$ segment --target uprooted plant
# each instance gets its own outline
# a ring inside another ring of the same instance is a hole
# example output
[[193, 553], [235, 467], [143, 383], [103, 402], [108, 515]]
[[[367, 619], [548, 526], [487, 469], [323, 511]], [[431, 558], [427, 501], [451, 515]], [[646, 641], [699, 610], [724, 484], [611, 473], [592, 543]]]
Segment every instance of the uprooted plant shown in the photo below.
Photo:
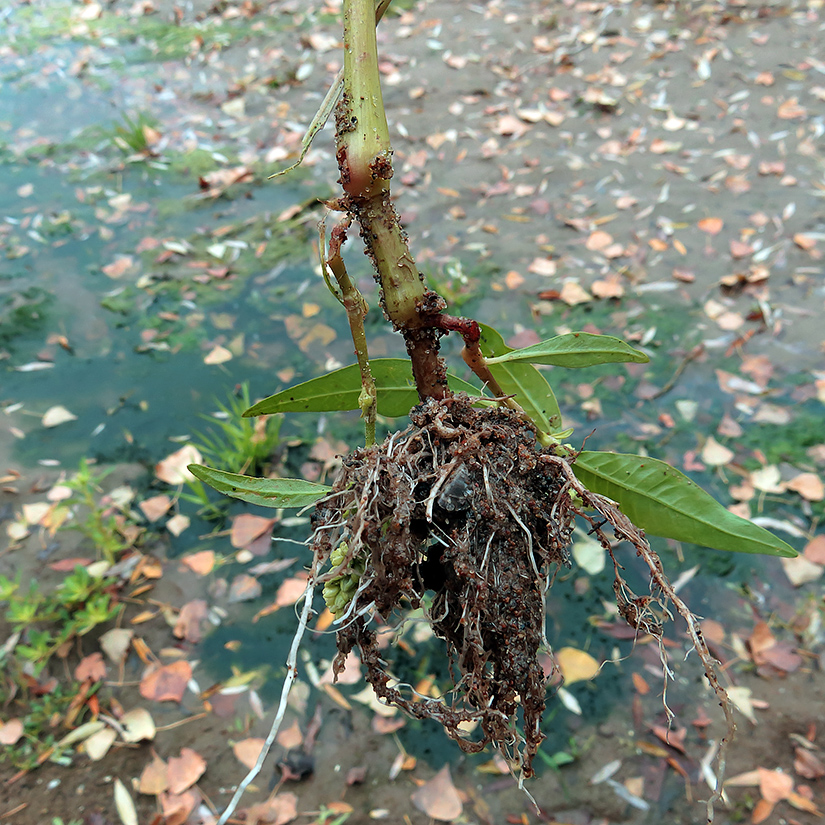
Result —
[[[272, 507], [315, 505], [311, 546], [313, 558], [299, 627], [290, 652], [280, 706], [267, 742], [273, 742], [296, 671], [296, 657], [318, 585], [338, 627], [336, 673], [349, 652], [358, 647], [368, 680], [379, 697], [417, 717], [437, 720], [465, 751], [475, 752], [493, 743], [529, 778], [540, 742], [547, 684], [537, 656], [545, 648], [545, 600], [556, 570], [566, 564], [575, 520], [583, 520], [612, 559], [618, 612], [633, 627], [662, 641], [662, 622], [678, 612], [726, 716], [727, 732], [719, 747], [717, 785], [708, 803], [708, 821], [721, 791], [725, 747], [734, 730], [732, 711], [695, 617], [670, 584], [644, 532], [725, 550], [791, 556], [793, 549], [758, 526], [733, 515], [673, 467], [649, 457], [579, 450], [569, 445], [553, 390], [535, 364], [573, 368], [620, 362], [647, 362], [647, 355], [615, 338], [581, 332], [563, 335], [523, 349], [511, 350], [496, 331], [469, 319], [448, 315], [442, 297], [425, 287], [391, 201], [392, 154], [379, 81], [375, 26], [392, 0], [344, 0], [344, 67], [305, 136], [304, 151], [334, 109], [341, 197], [327, 206], [344, 214], [326, 245], [322, 228], [322, 268], [328, 286], [347, 310], [357, 363], [273, 395], [245, 411], [248, 416], [286, 412], [361, 409], [367, 444], [344, 459], [342, 471], [331, 488], [295, 479], [257, 479], [199, 466], [189, 468], [197, 477], [231, 496]], [[454, 688], [439, 699], [420, 696], [394, 679], [376, 645], [375, 622], [399, 624], [411, 608], [423, 608], [435, 634], [445, 642]], [[370, 359], [363, 322], [367, 305], [348, 275], [340, 250], [348, 231], [356, 223], [379, 284], [383, 313], [405, 340], [409, 359]], [[619, 542], [628, 542], [649, 572], [649, 594], [637, 595], [629, 589], [613, 551]], [[462, 336], [463, 358], [476, 379], [472, 384], [448, 372], [439, 354], [439, 340], [449, 332]], [[376, 413], [391, 417], [409, 414], [411, 425], [375, 443]], [[224, 823], [265, 758], [266, 748], [219, 821]], [[466, 722], [476, 722], [478, 734], [465, 735]]]

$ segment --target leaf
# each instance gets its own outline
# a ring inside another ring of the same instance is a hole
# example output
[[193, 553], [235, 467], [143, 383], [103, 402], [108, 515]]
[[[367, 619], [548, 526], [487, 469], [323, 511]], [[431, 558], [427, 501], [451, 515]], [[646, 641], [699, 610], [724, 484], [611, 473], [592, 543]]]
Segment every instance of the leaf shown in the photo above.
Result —
[[138, 825], [138, 821], [136, 809], [133, 801], [127, 789], [119, 778], [115, 778], [114, 783], [114, 800], [117, 811], [123, 825]]
[[102, 681], [106, 676], [107, 670], [101, 652], [95, 652], [84, 657], [78, 664], [75, 669], [74, 674], [76, 680], [82, 682], [88, 679], [92, 682]]
[[15, 744], [23, 736], [24, 730], [24, 725], [22, 720], [15, 718], [4, 723], [0, 720], [0, 745], [11, 746]]
[[145, 766], [141, 774], [137, 788], [140, 793], [150, 795], [157, 795], [167, 790], [168, 788], [167, 768], [166, 764], [158, 755], [153, 753], [153, 757], [152, 762]]
[[156, 726], [150, 713], [144, 708], [140, 707], [136, 707], [124, 714], [119, 720], [123, 730], [122, 739], [128, 743], [135, 743], [145, 740], [153, 740], [156, 733]]
[[591, 491], [609, 497], [619, 504], [623, 513], [637, 526], [654, 535], [728, 551], [765, 554], [791, 558], [797, 556], [792, 547], [763, 528], [733, 514], [680, 472], [664, 462], [647, 457], [605, 452], [582, 451], [572, 466], [576, 476]]
[[172, 486], [176, 486], [192, 481], [192, 477], [186, 465], [199, 463], [203, 460], [199, 451], [192, 445], [186, 445], [168, 456], [155, 466], [155, 474], [158, 479]]
[[229, 589], [228, 598], [229, 603], [233, 603], [252, 600], [261, 595], [262, 587], [257, 579], [244, 573], [240, 573], [234, 578]]
[[568, 368], [582, 368], [601, 364], [621, 362], [646, 363], [650, 360], [645, 353], [635, 349], [620, 339], [612, 336], [594, 334], [583, 332], [575, 332], [557, 336], [528, 347], [507, 352], [497, 357], [488, 359], [488, 364], [506, 363], [515, 361], [558, 366]]
[[265, 740], [261, 738], [249, 738], [234, 743], [232, 747], [234, 753], [236, 757], [246, 768], [251, 770], [254, 766], [265, 744]]
[[[557, 401], [550, 386], [542, 374], [530, 363], [510, 362], [490, 364], [490, 371], [505, 394], [515, 396], [516, 400], [541, 431], [546, 432], [557, 432], [561, 426], [561, 416]], [[495, 329], [479, 323], [481, 330], [480, 348], [486, 358], [497, 358], [512, 351], [505, 343], [502, 337]]]
[[120, 664], [124, 661], [132, 640], [134, 633], [132, 629], [118, 628], [113, 628], [102, 635], [99, 640], [101, 648], [110, 660], [116, 664]]
[[139, 687], [140, 693], [144, 698], [156, 701], [181, 701], [192, 673], [192, 667], [188, 662], [180, 660], [153, 670], [142, 679]]
[[459, 795], [452, 781], [449, 766], [445, 764], [443, 768], [431, 779], [423, 784], [410, 796], [415, 807], [433, 819], [444, 821], [453, 821], [461, 815], [463, 806]]
[[257, 478], [216, 470], [199, 464], [190, 464], [188, 469], [195, 477], [211, 486], [219, 492], [253, 504], [274, 508], [291, 507], [303, 507], [311, 504], [331, 491], [330, 487], [305, 481], [301, 479], [276, 478], [272, 479]]
[[172, 757], [168, 760], [167, 771], [169, 790], [172, 794], [181, 794], [197, 782], [207, 768], [206, 762], [197, 752], [190, 748], [183, 747], [179, 757]]
[[593, 679], [599, 672], [601, 664], [587, 652], [570, 647], [565, 647], [554, 653], [555, 660], [564, 679], [564, 684], [568, 687], [574, 682]]
[[[361, 392], [360, 368], [356, 363], [284, 390], [257, 403], [243, 413], [244, 417], [285, 412], [322, 412], [352, 410], [359, 410], [358, 398]], [[420, 402], [413, 379], [410, 360], [401, 358], [370, 359], [370, 366], [377, 393], [377, 413], [389, 417], [405, 416], [412, 407]], [[452, 375], [447, 376], [452, 391], [465, 391], [471, 394], [478, 394], [478, 388]]]
[[46, 428], [52, 428], [77, 419], [77, 416], [61, 405], [50, 407], [43, 416], [41, 422], [42, 426]]

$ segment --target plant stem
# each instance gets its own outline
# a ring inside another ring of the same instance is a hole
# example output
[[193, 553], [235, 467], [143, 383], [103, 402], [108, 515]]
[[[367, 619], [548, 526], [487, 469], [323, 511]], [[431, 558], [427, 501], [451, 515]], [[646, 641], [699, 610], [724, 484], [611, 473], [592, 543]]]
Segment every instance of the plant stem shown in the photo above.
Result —
[[322, 266], [330, 269], [340, 289], [340, 295], [334, 293], [346, 311], [361, 377], [362, 390], [359, 396], [359, 405], [365, 428], [365, 443], [368, 448], [375, 443], [375, 430], [377, 406], [377, 393], [369, 362], [368, 349], [364, 323], [368, 308], [366, 301], [350, 279], [341, 255], [341, 247], [346, 239], [346, 233], [352, 219], [348, 215], [332, 231], [327, 255], [324, 260], [323, 247], [324, 243], [322, 227], [321, 234]]
[[375, 27], [376, 22], [374, 0], [344, 0], [344, 88], [336, 113], [337, 159], [345, 194], [341, 205], [359, 224], [366, 253], [373, 263], [381, 290], [382, 308], [394, 327], [404, 336], [420, 398], [443, 398], [448, 395], [445, 366], [438, 353], [440, 333], [432, 320], [446, 305], [440, 297], [426, 289], [409, 249], [406, 237], [390, 199], [390, 179], [393, 173], [392, 152], [380, 84]]

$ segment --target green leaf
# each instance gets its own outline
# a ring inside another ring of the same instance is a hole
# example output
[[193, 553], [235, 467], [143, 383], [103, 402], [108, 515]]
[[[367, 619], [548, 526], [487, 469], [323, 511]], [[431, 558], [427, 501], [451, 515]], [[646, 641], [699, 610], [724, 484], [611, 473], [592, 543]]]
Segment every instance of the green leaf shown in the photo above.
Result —
[[[552, 389], [542, 373], [529, 363], [512, 362], [492, 363], [488, 361], [491, 372], [505, 394], [514, 395], [516, 400], [541, 431], [549, 433], [558, 431], [561, 427], [561, 414]], [[480, 323], [481, 333], [480, 348], [485, 358], [497, 358], [514, 351], [504, 343], [503, 338], [495, 329]]]
[[190, 464], [188, 468], [196, 478], [209, 485], [219, 492], [253, 504], [275, 508], [303, 507], [313, 503], [331, 491], [331, 487], [313, 483], [300, 479], [278, 478], [257, 478], [216, 470], [202, 465]]
[[591, 491], [609, 497], [619, 504], [623, 513], [637, 526], [654, 535], [706, 546], [720, 550], [790, 557], [797, 555], [791, 546], [757, 525], [732, 513], [678, 470], [659, 460], [635, 455], [590, 451], [582, 451], [572, 466], [577, 478]]
[[[352, 410], [359, 410], [358, 400], [361, 390], [360, 370], [356, 363], [279, 392], [257, 403], [243, 413], [244, 417], [286, 412], [322, 412]], [[370, 359], [370, 365], [377, 392], [377, 412], [383, 416], [396, 417], [408, 414], [411, 408], [420, 402], [413, 380], [410, 361], [403, 358]], [[450, 387], [454, 392], [465, 391], [471, 394], [479, 394], [479, 389], [455, 376], [447, 375]]]
[[609, 363], [624, 362], [645, 363], [650, 360], [645, 353], [635, 349], [622, 340], [613, 336], [593, 334], [584, 332], [573, 332], [552, 338], [522, 349], [510, 350], [487, 361], [491, 364], [511, 363], [516, 361], [558, 366], [569, 368], [580, 368]]

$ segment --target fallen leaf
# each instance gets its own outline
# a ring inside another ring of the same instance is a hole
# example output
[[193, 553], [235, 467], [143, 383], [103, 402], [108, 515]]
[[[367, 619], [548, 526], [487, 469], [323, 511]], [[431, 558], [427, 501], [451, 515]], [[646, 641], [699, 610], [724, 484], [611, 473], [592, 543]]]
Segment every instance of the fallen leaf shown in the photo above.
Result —
[[592, 296], [575, 281], [568, 280], [564, 282], [559, 294], [562, 301], [572, 306], [592, 300]]
[[130, 646], [134, 631], [130, 629], [118, 628], [114, 628], [104, 633], [100, 638], [100, 645], [102, 650], [113, 663], [118, 664], [123, 662]]
[[138, 707], [134, 708], [123, 715], [119, 721], [124, 730], [123, 740], [128, 743], [136, 743], [144, 740], [151, 741], [154, 739], [156, 732], [156, 727], [152, 717], [146, 709]]
[[191, 522], [190, 518], [188, 516], [181, 514], [176, 514], [167, 521], [165, 525], [166, 529], [175, 536], [179, 536], [190, 526]]
[[77, 416], [61, 405], [57, 405], [48, 409], [41, 420], [42, 426], [46, 428], [52, 428], [71, 421], [77, 420]]
[[415, 807], [433, 819], [450, 822], [456, 819], [461, 815], [463, 808], [461, 800], [450, 776], [449, 765], [445, 765], [434, 777], [425, 783], [412, 793], [411, 799]]
[[219, 345], [217, 345], [203, 358], [203, 363], [207, 365], [217, 365], [225, 363], [233, 358], [232, 352], [226, 348]]
[[138, 821], [136, 809], [133, 801], [129, 793], [121, 780], [116, 777], [114, 781], [114, 800], [117, 811], [123, 825], [138, 825]]
[[24, 725], [21, 719], [11, 719], [4, 723], [0, 720], [0, 745], [11, 746], [17, 743], [24, 733]]
[[296, 603], [305, 593], [307, 586], [306, 580], [299, 578], [287, 578], [280, 586], [276, 594], [275, 603], [280, 607], [288, 606]]
[[161, 518], [169, 509], [172, 505], [172, 501], [170, 497], [166, 495], [156, 495], [139, 503], [138, 506], [148, 521], [154, 522]]
[[283, 747], [288, 750], [298, 747], [302, 744], [304, 738], [299, 726], [297, 718], [289, 727], [280, 731], [275, 740]]
[[168, 788], [167, 768], [166, 764], [158, 755], [153, 753], [153, 757], [152, 762], [145, 766], [139, 779], [137, 790], [141, 793], [149, 795], [158, 795], [167, 790]]
[[817, 580], [822, 576], [825, 569], [821, 564], [817, 564], [812, 562], [803, 555], [792, 558], [781, 558], [780, 562], [785, 573], [790, 582], [796, 587]]
[[711, 435], [706, 440], [701, 453], [702, 461], [707, 465], [713, 467], [727, 465], [734, 458], [734, 453], [729, 449], [715, 440]]
[[203, 637], [203, 624], [206, 620], [208, 611], [206, 601], [202, 599], [195, 599], [183, 605], [180, 610], [173, 632], [176, 637], [184, 639], [192, 643], [198, 643]]
[[83, 743], [82, 749], [89, 757], [93, 761], [98, 761], [106, 755], [117, 737], [116, 731], [109, 727], [98, 731], [86, 739]]
[[769, 770], [758, 767], [759, 776], [760, 780], [759, 785], [761, 795], [765, 800], [774, 804], [786, 798], [793, 790], [794, 782], [791, 776], [778, 770]]
[[184, 825], [201, 800], [201, 795], [195, 788], [179, 794], [174, 794], [168, 791], [161, 793], [158, 798], [165, 825]]
[[786, 483], [786, 489], [794, 491], [809, 501], [822, 501], [825, 497], [825, 485], [818, 474], [810, 472], [802, 472]]
[[168, 456], [155, 466], [155, 474], [158, 479], [172, 486], [177, 486], [196, 480], [187, 468], [188, 464], [201, 464], [203, 460], [202, 456], [195, 446], [188, 444]]
[[246, 768], [251, 770], [254, 766], [260, 754], [265, 742], [263, 738], [249, 738], [234, 743], [232, 747], [235, 756]]
[[758, 825], [768, 819], [772, 812], [775, 804], [763, 799], [759, 799], [754, 806], [751, 816], [751, 821], [754, 825]]
[[600, 670], [599, 662], [586, 652], [570, 647], [565, 647], [553, 654], [564, 679], [564, 684], [568, 687], [575, 682], [594, 678]]
[[116, 279], [120, 278], [133, 267], [134, 263], [132, 256], [126, 255], [121, 255], [116, 258], [114, 262], [110, 264], [102, 266], [101, 269], [109, 278]]
[[206, 761], [196, 752], [192, 748], [183, 747], [179, 757], [172, 757], [168, 760], [167, 773], [170, 793], [177, 795], [181, 794], [195, 784], [206, 770]]
[[261, 585], [255, 577], [245, 574], [239, 574], [233, 580], [230, 586], [228, 596], [228, 602], [233, 603], [247, 601], [254, 599], [261, 595], [262, 589]]
[[809, 561], [821, 565], [825, 565], [825, 534], [821, 534], [814, 537], [805, 547], [803, 553], [804, 557]]
[[277, 519], [244, 513], [235, 517], [232, 523], [230, 538], [231, 545], [238, 549], [246, 547], [257, 538], [263, 534], [275, 524]]
[[797, 747], [795, 751], [794, 768], [795, 772], [804, 778], [811, 780], [815, 780], [825, 776], [825, 764], [813, 753], [805, 748]]
[[[286, 792], [278, 795], [266, 801], [251, 806], [244, 811], [246, 825], [286, 825], [298, 817], [297, 809], [298, 799], [294, 793]], [[329, 805], [326, 810], [331, 810]]]
[[144, 698], [156, 701], [181, 701], [185, 692], [188, 683], [192, 676], [192, 667], [188, 662], [180, 660], [170, 664], [159, 667], [150, 671], [140, 682], [140, 693]]
[[82, 682], [88, 680], [95, 682], [101, 681], [106, 677], [107, 669], [101, 653], [95, 652], [84, 657], [75, 668], [74, 675], [78, 682]]
[[211, 550], [204, 550], [181, 557], [181, 562], [192, 571], [201, 576], [205, 576], [212, 572], [215, 564], [215, 552]]

